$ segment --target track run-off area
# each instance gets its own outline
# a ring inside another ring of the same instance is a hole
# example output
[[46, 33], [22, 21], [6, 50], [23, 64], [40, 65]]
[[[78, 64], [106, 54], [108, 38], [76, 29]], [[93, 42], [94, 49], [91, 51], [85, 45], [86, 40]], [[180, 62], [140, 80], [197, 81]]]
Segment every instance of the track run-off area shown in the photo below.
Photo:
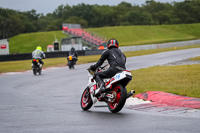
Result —
[[[106, 106], [99, 106], [93, 107], [88, 111], [83, 111], [80, 106], [80, 101], [81, 95], [87, 84], [88, 77], [86, 69], [93, 63], [87, 63], [89, 64], [76, 65], [74, 70], [70, 70], [66, 67], [54, 67], [43, 70], [42, 75], [34, 76], [31, 70], [30, 71], [11, 73], [6, 73], [0, 74], [0, 133], [77, 133], [81, 132], [88, 133], [93, 133], [112, 132], [119, 133], [124, 132], [131, 133], [129, 132], [152, 133], [199, 133], [200, 129], [199, 125], [200, 121], [200, 110], [191, 108], [171, 106], [154, 102], [144, 101], [140, 99], [132, 98], [127, 99], [125, 107], [118, 113], [114, 114], [110, 112]], [[127, 58], [127, 70], [134, 70], [142, 68], [145, 68], [157, 65], [161, 65], [186, 59], [193, 57], [200, 56], [200, 48], [192, 48], [194, 49], [179, 50], [148, 55]]]

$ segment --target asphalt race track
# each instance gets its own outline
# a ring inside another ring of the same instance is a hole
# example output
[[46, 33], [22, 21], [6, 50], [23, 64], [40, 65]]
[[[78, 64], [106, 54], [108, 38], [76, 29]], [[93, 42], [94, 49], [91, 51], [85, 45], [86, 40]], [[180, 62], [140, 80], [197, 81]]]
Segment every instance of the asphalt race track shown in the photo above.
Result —
[[[50, 68], [43, 71], [41, 76], [34, 76], [32, 71], [3, 74], [0, 75], [0, 133], [80, 133], [106, 133], [110, 132], [121, 133], [128, 133], [132, 132], [139, 133], [200, 133], [200, 110], [184, 111], [176, 111], [176, 113], [160, 113], [157, 111], [152, 110], [148, 111], [132, 109], [126, 104], [124, 108], [119, 113], [113, 114], [109, 111], [107, 107], [93, 107], [88, 111], [81, 111], [80, 102], [81, 95], [87, 84], [87, 73], [86, 69], [92, 64], [76, 65], [74, 70], [70, 70], [66, 67]], [[196, 48], [194, 49], [182, 50], [135, 57], [128, 58], [127, 63], [127, 69], [132, 70], [149, 67], [156, 65], [160, 65], [189, 58], [191, 57], [200, 56], [200, 48]]]

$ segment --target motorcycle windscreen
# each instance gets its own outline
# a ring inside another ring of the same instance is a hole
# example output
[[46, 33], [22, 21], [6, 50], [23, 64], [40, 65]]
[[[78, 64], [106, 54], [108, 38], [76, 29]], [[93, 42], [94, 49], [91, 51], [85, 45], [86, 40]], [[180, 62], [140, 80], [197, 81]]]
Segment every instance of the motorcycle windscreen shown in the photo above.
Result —
[[93, 77], [95, 72], [90, 69], [88, 69], [89, 72]]

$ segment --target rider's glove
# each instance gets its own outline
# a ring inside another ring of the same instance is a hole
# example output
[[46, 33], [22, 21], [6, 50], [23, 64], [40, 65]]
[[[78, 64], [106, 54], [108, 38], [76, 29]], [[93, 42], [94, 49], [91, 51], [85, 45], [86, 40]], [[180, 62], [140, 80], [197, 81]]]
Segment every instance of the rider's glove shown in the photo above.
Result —
[[96, 70], [95, 65], [91, 65], [90, 68], [93, 72], [94, 71]]

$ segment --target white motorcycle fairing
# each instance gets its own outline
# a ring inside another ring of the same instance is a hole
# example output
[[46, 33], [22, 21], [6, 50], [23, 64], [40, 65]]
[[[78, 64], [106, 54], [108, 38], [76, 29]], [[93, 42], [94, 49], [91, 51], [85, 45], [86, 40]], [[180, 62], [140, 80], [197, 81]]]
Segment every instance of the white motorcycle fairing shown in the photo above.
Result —
[[[130, 80], [132, 80], [132, 75], [130, 71], [126, 70], [123, 71], [116, 74], [111, 78], [109, 78], [103, 79], [104, 83], [105, 83], [106, 89], [108, 89], [112, 88], [112, 85], [120, 81], [122, 81], [123, 82], [122, 80], [127, 79], [127, 81], [124, 81], [124, 84], [127, 85]], [[95, 80], [94, 80], [92, 75], [90, 73], [88, 74], [89, 80], [88, 86], [90, 89], [89, 88], [90, 92], [93, 103], [94, 104], [98, 101], [96, 97], [93, 97], [95, 96], [91, 94], [95, 94], [95, 91], [98, 92], [100, 88], [97, 88], [97, 84]]]

